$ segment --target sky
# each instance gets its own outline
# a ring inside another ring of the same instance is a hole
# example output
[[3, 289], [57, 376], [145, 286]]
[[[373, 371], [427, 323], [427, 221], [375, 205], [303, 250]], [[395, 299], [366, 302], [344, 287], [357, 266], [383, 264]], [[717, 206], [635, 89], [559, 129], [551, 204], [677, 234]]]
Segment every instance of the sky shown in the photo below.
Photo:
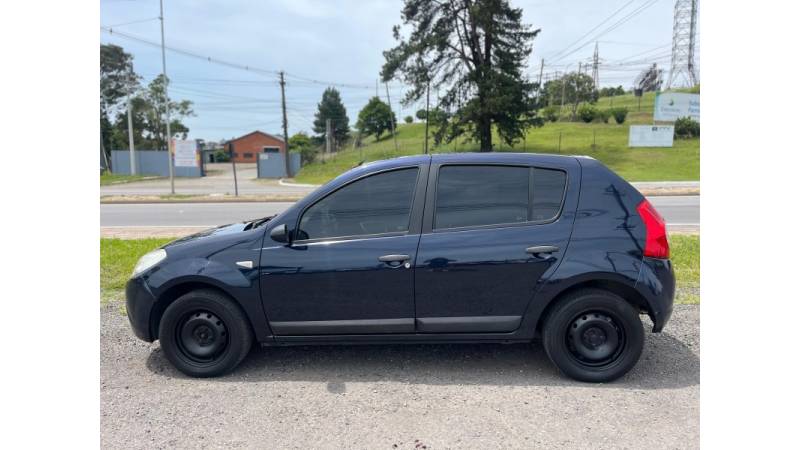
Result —
[[[194, 55], [167, 50], [166, 70], [170, 80], [170, 99], [193, 101], [195, 116], [183, 120], [190, 129], [189, 138], [216, 141], [239, 136], [257, 129], [282, 136], [278, 70], [286, 73], [287, 112], [290, 136], [299, 131], [311, 132], [314, 113], [325, 87], [333, 84], [340, 92], [353, 127], [359, 111], [374, 94], [383, 60], [382, 52], [396, 45], [391, 27], [401, 24], [402, 0], [273, 0], [255, 1], [233, 0], [164, 0], [165, 45]], [[557, 71], [575, 71], [579, 63], [590, 64], [596, 41], [600, 57], [599, 77], [601, 86], [620, 85], [630, 88], [637, 73], [655, 61], [668, 75], [674, 6], [674, 0], [510, 0], [511, 6], [522, 8], [524, 22], [542, 30], [534, 40], [527, 74], [534, 80], [538, 79], [542, 57], [545, 61], [544, 78], [555, 76]], [[118, 44], [134, 56], [134, 69], [146, 83], [162, 72], [160, 43], [159, 0], [100, 0], [100, 26], [112, 28], [112, 34], [100, 28], [100, 42]], [[423, 107], [423, 103], [400, 105], [405, 87], [397, 80], [388, 84], [390, 102], [399, 120]], [[386, 86], [379, 84], [377, 93], [386, 102]], [[232, 68], [206, 59], [237, 64]], [[700, 66], [698, 45], [695, 63]]]

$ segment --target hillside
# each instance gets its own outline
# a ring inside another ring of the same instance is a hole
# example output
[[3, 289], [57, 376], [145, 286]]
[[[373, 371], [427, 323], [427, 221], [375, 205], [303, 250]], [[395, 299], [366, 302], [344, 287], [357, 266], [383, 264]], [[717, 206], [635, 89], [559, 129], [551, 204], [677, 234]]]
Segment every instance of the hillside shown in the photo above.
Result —
[[[699, 139], [676, 140], [673, 148], [654, 149], [628, 148], [628, 124], [651, 124], [655, 94], [647, 93], [642, 99], [640, 112], [637, 100], [633, 95], [601, 98], [595, 105], [602, 109], [610, 107], [625, 106], [630, 110], [625, 124], [618, 125], [611, 119], [609, 124], [573, 122], [546, 123], [543, 127], [528, 130], [525, 141], [511, 147], [504, 145], [496, 135], [494, 140], [496, 151], [587, 155], [600, 160], [629, 181], [683, 181], [699, 179]], [[296, 177], [296, 182], [317, 184], [326, 182], [362, 161], [369, 161], [422, 153], [424, 146], [424, 123], [401, 124], [398, 128], [398, 141], [399, 151], [395, 151], [393, 139], [388, 135], [377, 141], [371, 137], [365, 140], [362, 147], [354, 149], [349, 144], [328, 161], [318, 161], [304, 167]], [[432, 152], [437, 153], [447, 152], [476, 151], [479, 146], [474, 142], [458, 142], [433, 148], [432, 138], [429, 143]], [[559, 151], [559, 135], [561, 142]]]

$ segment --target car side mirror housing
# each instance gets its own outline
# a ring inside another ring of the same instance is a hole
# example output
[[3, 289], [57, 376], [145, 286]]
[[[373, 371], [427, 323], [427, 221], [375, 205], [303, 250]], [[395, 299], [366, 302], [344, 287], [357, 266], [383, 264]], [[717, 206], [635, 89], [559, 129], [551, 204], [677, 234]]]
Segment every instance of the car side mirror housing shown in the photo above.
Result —
[[286, 224], [282, 224], [273, 228], [270, 232], [270, 237], [275, 241], [283, 243], [290, 243], [288, 228]]

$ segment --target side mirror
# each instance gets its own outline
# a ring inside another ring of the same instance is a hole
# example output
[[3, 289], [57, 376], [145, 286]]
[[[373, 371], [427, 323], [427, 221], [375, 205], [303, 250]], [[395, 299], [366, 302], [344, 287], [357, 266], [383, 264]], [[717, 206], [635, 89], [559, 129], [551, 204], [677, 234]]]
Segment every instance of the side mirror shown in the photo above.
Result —
[[286, 224], [282, 224], [273, 228], [270, 232], [270, 237], [275, 241], [283, 243], [289, 243], [289, 236], [288, 229]]

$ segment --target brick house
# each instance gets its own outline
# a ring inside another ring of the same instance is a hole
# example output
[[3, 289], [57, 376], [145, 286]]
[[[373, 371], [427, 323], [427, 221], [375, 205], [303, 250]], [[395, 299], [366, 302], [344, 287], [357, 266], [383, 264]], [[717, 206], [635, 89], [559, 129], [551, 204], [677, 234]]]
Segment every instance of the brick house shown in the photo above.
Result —
[[229, 141], [225, 145], [226, 151], [230, 152], [230, 144], [234, 143], [234, 157], [236, 162], [245, 163], [257, 163], [258, 153], [280, 153], [285, 155], [286, 149], [286, 144], [282, 138], [260, 131], [255, 131]]

